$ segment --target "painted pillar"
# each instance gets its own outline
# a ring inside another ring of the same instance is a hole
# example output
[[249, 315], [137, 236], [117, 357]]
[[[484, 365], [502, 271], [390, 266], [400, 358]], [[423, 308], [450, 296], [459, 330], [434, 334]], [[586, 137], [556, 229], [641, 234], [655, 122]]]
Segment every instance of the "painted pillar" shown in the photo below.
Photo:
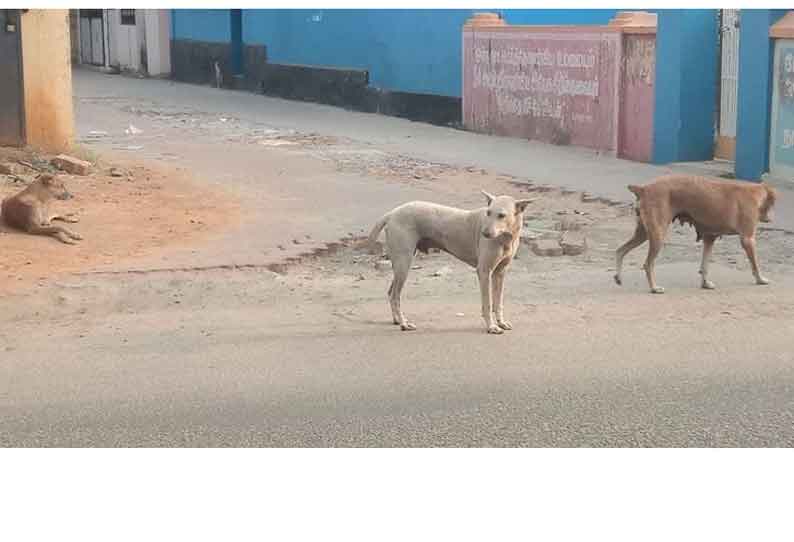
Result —
[[231, 67], [234, 75], [243, 74], [243, 52], [242, 29], [242, 9], [231, 9], [230, 14]]
[[786, 10], [759, 10], [751, 9], [740, 11], [740, 32], [736, 147], [735, 172], [737, 178], [757, 181], [768, 170], [773, 49], [769, 33], [770, 26], [786, 13]]
[[718, 51], [717, 44], [717, 10], [688, 10], [662, 10], [658, 12], [656, 49], [653, 163], [684, 161], [710, 160], [713, 156], [715, 113], [715, 99], [718, 85], [717, 74]]
[[21, 36], [25, 114], [25, 130], [27, 143], [33, 147], [52, 152], [66, 152], [73, 144], [74, 127], [69, 26], [69, 13], [67, 9], [32, 9], [22, 15]]
[[171, 71], [170, 56], [171, 28], [171, 11], [166, 9], [153, 9], [151, 10], [141, 10], [145, 19], [145, 38], [147, 59], [148, 75], [155, 77], [169, 76]]

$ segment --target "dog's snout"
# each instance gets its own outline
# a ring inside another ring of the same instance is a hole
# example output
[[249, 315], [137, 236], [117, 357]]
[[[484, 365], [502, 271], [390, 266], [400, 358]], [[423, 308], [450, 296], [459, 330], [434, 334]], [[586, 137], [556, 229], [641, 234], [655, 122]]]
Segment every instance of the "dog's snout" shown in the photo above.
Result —
[[492, 237], [491, 233], [486, 230], [483, 230], [482, 233], [483, 237], [487, 238], [485, 239], [489, 239]]

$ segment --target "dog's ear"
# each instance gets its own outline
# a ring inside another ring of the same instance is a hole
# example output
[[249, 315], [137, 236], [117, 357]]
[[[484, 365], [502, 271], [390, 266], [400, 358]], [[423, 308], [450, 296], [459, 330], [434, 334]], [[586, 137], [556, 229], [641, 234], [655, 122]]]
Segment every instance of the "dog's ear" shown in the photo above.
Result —
[[492, 195], [484, 190], [481, 190], [481, 192], [486, 198], [488, 206], [489, 205], [490, 205], [495, 198], [496, 197]]
[[764, 185], [765, 191], [765, 196], [759, 207], [760, 212], [765, 215], [771, 211], [774, 207], [776, 203], [777, 199], [777, 191], [771, 186], [765, 183]]
[[776, 203], [778, 194], [776, 189], [770, 185], [766, 184], [765, 186], [767, 194], [767, 201], [770, 206], [774, 205]]
[[524, 212], [529, 204], [533, 203], [537, 199], [522, 199], [520, 200], [516, 200], [515, 203], [516, 213], [519, 214]]

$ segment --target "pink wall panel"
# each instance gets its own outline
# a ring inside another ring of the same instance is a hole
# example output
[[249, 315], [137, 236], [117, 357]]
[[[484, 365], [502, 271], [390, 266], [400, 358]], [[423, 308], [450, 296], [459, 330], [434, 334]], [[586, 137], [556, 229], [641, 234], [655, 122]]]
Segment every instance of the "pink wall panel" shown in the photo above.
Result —
[[606, 151], [616, 151], [618, 144], [618, 116], [622, 35], [617, 28], [583, 26], [579, 27], [545, 27], [465, 28], [463, 35], [463, 116], [466, 127], [475, 131], [538, 140], [551, 143], [579, 145]]

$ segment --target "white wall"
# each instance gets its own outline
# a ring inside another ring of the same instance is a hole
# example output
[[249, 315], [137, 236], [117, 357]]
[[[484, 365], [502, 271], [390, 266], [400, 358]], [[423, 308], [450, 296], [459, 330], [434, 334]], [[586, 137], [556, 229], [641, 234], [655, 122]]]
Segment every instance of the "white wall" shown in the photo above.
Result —
[[150, 10], [140, 9], [136, 10], [136, 25], [121, 25], [121, 11], [117, 9], [110, 9], [108, 18], [111, 41], [111, 64], [125, 71], [145, 72], [152, 76], [168, 75], [170, 71], [170, 10]]

